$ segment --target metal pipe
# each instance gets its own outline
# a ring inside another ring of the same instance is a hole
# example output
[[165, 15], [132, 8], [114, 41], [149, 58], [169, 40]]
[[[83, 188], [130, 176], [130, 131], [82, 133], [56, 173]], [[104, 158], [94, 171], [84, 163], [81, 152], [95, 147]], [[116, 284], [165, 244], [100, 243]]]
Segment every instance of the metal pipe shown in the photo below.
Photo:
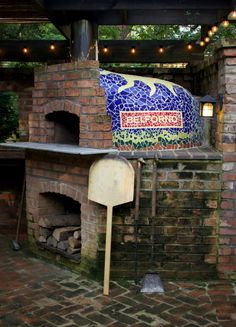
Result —
[[96, 25], [85, 19], [84, 19], [77, 21], [73, 22], [72, 29], [72, 54], [73, 60], [96, 60], [96, 51], [97, 27]]

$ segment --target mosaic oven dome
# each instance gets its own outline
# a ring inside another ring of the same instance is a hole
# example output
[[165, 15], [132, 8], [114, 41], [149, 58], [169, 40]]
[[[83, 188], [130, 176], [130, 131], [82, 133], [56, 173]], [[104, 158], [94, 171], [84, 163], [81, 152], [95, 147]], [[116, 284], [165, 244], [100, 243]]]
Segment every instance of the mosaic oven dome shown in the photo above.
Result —
[[201, 145], [202, 135], [202, 126], [198, 110], [198, 103], [194, 97], [184, 88], [176, 84], [159, 79], [116, 73], [100, 70], [100, 86], [104, 88], [107, 101], [107, 112], [112, 118], [112, 126], [113, 142], [114, 146], [123, 151], [140, 150], [149, 150], [170, 149], [187, 148]]

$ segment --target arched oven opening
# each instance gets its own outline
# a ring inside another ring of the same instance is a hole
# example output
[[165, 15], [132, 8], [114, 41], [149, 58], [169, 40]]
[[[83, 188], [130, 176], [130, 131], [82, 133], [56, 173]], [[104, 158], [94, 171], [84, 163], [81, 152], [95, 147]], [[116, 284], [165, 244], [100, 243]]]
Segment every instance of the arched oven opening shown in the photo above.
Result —
[[46, 119], [54, 123], [54, 128], [53, 126], [54, 134], [54, 143], [65, 144], [71, 144], [78, 145], [79, 143], [80, 124], [80, 120], [78, 116], [75, 114], [70, 113], [65, 111], [56, 111], [46, 115]]
[[41, 247], [55, 253], [58, 253], [66, 257], [78, 262], [80, 261], [81, 245], [81, 213], [80, 209], [81, 207], [80, 203], [64, 195], [47, 192], [40, 194], [39, 203], [40, 201], [39, 212], [39, 235], [37, 244]]

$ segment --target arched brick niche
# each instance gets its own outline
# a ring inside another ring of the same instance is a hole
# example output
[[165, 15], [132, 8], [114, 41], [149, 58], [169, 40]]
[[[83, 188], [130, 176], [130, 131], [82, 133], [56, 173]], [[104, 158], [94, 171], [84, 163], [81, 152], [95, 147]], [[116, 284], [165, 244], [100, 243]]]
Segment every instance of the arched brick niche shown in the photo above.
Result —
[[41, 114], [33, 112], [30, 116], [30, 141], [39, 141], [44, 143], [75, 144], [79, 145], [80, 135], [80, 128], [81, 130], [80, 122], [81, 106], [78, 104], [69, 100], [52, 100], [42, 105], [38, 110]]
[[[91, 164], [91, 160], [85, 160], [70, 157], [70, 161], [66, 156], [61, 155], [49, 154], [45, 157], [42, 153], [35, 153], [31, 152], [28, 156], [26, 163], [27, 179], [27, 190], [26, 194], [27, 208], [28, 232], [30, 244], [33, 250], [37, 248], [35, 245], [42, 240], [42, 227], [48, 227], [42, 224], [42, 219], [52, 220], [49, 224], [49, 230], [53, 224], [53, 217], [64, 216], [63, 219], [71, 216], [72, 222], [70, 226], [78, 226], [81, 233], [81, 263], [90, 261], [95, 266], [98, 246], [98, 225], [97, 218], [99, 214], [99, 208], [95, 203], [88, 201], [87, 194], [88, 171]], [[79, 220], [74, 223], [76, 214]]]
[[[111, 117], [107, 115], [106, 108], [106, 100], [104, 95], [104, 91], [99, 85], [99, 79], [98, 62], [94, 61], [86, 61], [84, 62], [75, 62], [50, 66], [43, 68], [35, 73], [35, 85], [33, 93], [33, 110], [29, 117], [30, 139], [31, 142], [55, 143], [55, 123], [47, 119], [48, 115], [55, 112], [66, 112], [75, 115], [79, 118], [79, 146], [83, 147], [106, 148], [112, 147]], [[68, 138], [63, 142], [61, 139], [59, 143], [66, 143]], [[76, 138], [78, 142], [78, 134]]]

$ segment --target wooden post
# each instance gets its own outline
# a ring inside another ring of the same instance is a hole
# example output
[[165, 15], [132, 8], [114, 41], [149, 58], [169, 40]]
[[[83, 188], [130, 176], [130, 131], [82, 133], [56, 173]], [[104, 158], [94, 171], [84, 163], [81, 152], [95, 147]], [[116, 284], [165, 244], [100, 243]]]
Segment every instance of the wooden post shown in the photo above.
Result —
[[111, 252], [111, 248], [112, 228], [112, 215], [113, 207], [111, 206], [107, 206], [107, 214], [106, 231], [106, 235], [105, 254], [104, 275], [104, 283], [103, 294], [105, 295], [109, 295], [109, 291], [110, 273], [110, 264]]

